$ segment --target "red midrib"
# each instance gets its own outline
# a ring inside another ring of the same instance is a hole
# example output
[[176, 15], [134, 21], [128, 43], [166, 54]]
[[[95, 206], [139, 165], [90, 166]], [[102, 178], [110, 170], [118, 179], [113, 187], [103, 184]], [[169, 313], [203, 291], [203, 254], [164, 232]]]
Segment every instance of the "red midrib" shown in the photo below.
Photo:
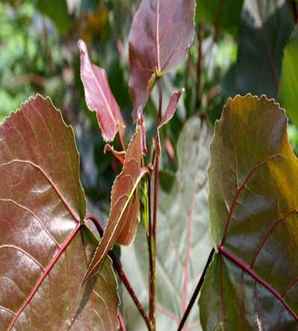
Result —
[[24, 310], [31, 302], [35, 295], [39, 289], [43, 282], [49, 274], [61, 256], [65, 251], [76, 236], [81, 228], [81, 224], [79, 223], [71, 234], [69, 235], [61, 246], [61, 247], [58, 251], [52, 258], [49, 262], [43, 273], [41, 274], [33, 288], [31, 290], [24, 302], [15, 314], [14, 318], [11, 321], [7, 329], [7, 331], [13, 330], [12, 329], [21, 314]]
[[258, 283], [260, 284], [268, 290], [285, 308], [293, 318], [297, 321], [298, 321], [298, 316], [293, 310], [286, 302], [283, 296], [267, 282], [254, 271], [249, 264], [245, 262], [227, 250], [226, 249], [222, 244], [218, 248], [219, 253], [235, 265], [248, 274]]

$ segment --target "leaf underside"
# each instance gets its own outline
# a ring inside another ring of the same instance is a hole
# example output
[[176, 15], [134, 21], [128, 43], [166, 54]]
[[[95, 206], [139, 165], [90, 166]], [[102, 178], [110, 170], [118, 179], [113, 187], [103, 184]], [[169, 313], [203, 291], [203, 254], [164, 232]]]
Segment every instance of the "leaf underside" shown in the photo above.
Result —
[[0, 166], [1, 170], [0, 205], [0, 330], [36, 331], [41, 330], [117, 330], [117, 297], [115, 280], [110, 263], [106, 263], [94, 283], [80, 288], [81, 282], [88, 265], [87, 247], [83, 241], [80, 224], [85, 214], [85, 197], [80, 183], [79, 168], [79, 159], [74, 140], [73, 130], [65, 125], [60, 114], [49, 100], [37, 95], [26, 103], [0, 127]]
[[143, 0], [140, 5], [134, 17], [129, 38], [129, 49], [130, 71], [131, 71], [129, 85], [131, 89], [134, 102], [134, 107], [135, 111], [144, 107], [149, 95], [154, 80], [156, 75], [161, 75], [178, 64], [185, 57], [186, 53], [192, 42], [194, 33], [194, 21], [193, 23], [195, 3], [194, 0]]
[[[208, 207], [207, 203], [208, 197], [207, 172], [209, 161], [209, 149], [212, 133], [206, 122], [197, 118], [191, 118], [185, 124], [178, 141], [177, 150], [179, 165], [173, 186], [169, 192], [160, 191], [160, 203], [158, 215], [158, 235], [157, 286], [157, 329], [161, 331], [176, 330], [181, 317], [189, 300], [197, 281], [204, 267], [211, 245], [208, 230]], [[136, 239], [132, 247], [121, 249], [121, 260], [124, 268], [127, 272], [129, 277], [133, 277], [136, 289], [143, 301], [143, 305], [147, 305], [147, 286], [148, 280], [146, 276], [148, 271], [147, 243], [144, 229], [140, 224]], [[133, 331], [143, 331], [147, 329], [127, 298], [124, 303], [124, 315], [127, 321], [127, 329]], [[185, 330], [192, 331], [200, 330], [199, 316], [194, 308], [185, 326]]]
[[297, 331], [298, 321], [298, 260], [297, 256], [298, 246], [298, 162], [288, 142], [287, 135], [287, 119], [283, 110], [271, 99], [247, 95], [228, 100], [221, 119], [217, 124], [214, 138], [211, 148], [211, 163], [209, 171], [209, 196], [210, 216], [212, 235], [218, 249], [209, 270], [200, 298], [201, 319], [204, 330], [278, 330]]

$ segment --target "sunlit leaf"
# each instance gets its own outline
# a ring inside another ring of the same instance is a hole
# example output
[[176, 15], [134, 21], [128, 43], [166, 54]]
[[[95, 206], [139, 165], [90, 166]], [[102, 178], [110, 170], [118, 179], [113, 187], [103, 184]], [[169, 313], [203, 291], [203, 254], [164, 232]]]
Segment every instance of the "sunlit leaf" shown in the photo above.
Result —
[[135, 112], [144, 106], [147, 100], [153, 84], [156, 78], [163, 75], [167, 71], [175, 66], [185, 57], [186, 53], [192, 42], [194, 31], [194, 25], [193, 21], [195, 4], [194, 0], [143, 0], [140, 5], [134, 17], [129, 39], [129, 47], [130, 69], [131, 72], [129, 84], [132, 92]]
[[[158, 231], [157, 235], [158, 245], [157, 276], [157, 329], [163, 331], [176, 330], [179, 322], [188, 302], [206, 261], [211, 247], [208, 230], [208, 210], [207, 201], [208, 197], [207, 170], [209, 162], [209, 146], [212, 132], [205, 121], [192, 117], [185, 125], [180, 135], [177, 150], [179, 164], [174, 183], [169, 193], [162, 191], [160, 195], [160, 206], [158, 216]], [[137, 292], [145, 306], [147, 303], [147, 286], [148, 282], [147, 275], [148, 267], [147, 244], [144, 230], [141, 225], [132, 248], [122, 248], [121, 253], [122, 263], [124, 268], [132, 279]], [[146, 328], [128, 298], [124, 304], [124, 312], [127, 322], [127, 328], [132, 331], [145, 331]], [[197, 310], [194, 309], [184, 330], [195, 331], [199, 330], [200, 325]]]
[[118, 105], [110, 89], [105, 70], [91, 63], [89, 57], [86, 45], [81, 39], [78, 44], [80, 50], [81, 66], [81, 79], [84, 86], [86, 102], [90, 111], [95, 111], [102, 135], [105, 141], [113, 141], [113, 140], [118, 132], [123, 139], [123, 132], [125, 125]]
[[141, 129], [137, 126], [137, 130], [129, 145], [126, 153], [122, 171], [116, 178], [112, 189], [110, 215], [102, 238], [90, 264], [85, 279], [86, 279], [94, 274], [102, 260], [115, 243], [122, 245], [129, 245], [134, 238], [138, 222], [139, 210], [139, 200], [137, 188], [143, 176], [146, 174], [147, 170], [143, 168], [142, 139]]
[[211, 163], [209, 173], [209, 197], [210, 219], [213, 239], [218, 249], [208, 272], [206, 281], [203, 287], [200, 299], [201, 318], [203, 330], [238, 330], [279, 330], [296, 331], [298, 323], [298, 197], [298, 162], [288, 142], [287, 135], [287, 119], [282, 109], [271, 98], [247, 96], [239, 96], [228, 100], [221, 119], [217, 124], [211, 150]]
[[298, 29], [297, 26], [291, 38], [284, 51], [284, 54], [282, 68], [282, 74], [279, 95], [281, 99], [283, 105], [286, 109], [289, 116], [297, 127], [298, 125], [298, 67], [297, 63], [298, 55]]
[[75, 145], [73, 131], [63, 121], [60, 113], [54, 107], [50, 101], [40, 96], [36, 96], [25, 104], [0, 127], [0, 166], [1, 170], [0, 205], [0, 329], [32, 331], [47, 330], [51, 331], [62, 330], [117, 330], [117, 297], [115, 280], [110, 263], [107, 261], [98, 278], [92, 283], [80, 288], [83, 276], [87, 269], [86, 246], [82, 240], [81, 224], [85, 214], [85, 198], [80, 182], [79, 156]]

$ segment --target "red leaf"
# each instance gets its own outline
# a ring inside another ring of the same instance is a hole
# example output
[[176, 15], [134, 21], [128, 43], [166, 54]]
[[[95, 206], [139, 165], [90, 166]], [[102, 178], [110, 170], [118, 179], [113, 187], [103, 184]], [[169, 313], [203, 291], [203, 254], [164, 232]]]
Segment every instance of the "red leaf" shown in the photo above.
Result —
[[143, 160], [142, 149], [142, 131], [138, 125], [137, 130], [128, 147], [125, 158], [122, 172], [116, 178], [112, 189], [111, 198], [111, 206], [109, 219], [101, 241], [89, 266], [85, 279], [86, 279], [93, 275], [104, 257], [111, 248], [116, 243], [123, 245], [129, 245], [132, 241], [135, 235], [138, 221], [139, 209], [139, 199], [137, 189], [139, 183], [143, 176], [147, 173], [147, 169], [142, 167]]
[[194, 33], [194, 26], [193, 21], [195, 4], [193, 0], [143, 0], [133, 20], [132, 26], [129, 39], [129, 53], [131, 72], [130, 80], [129, 84], [133, 95], [135, 116], [139, 108], [143, 108], [147, 100], [154, 81], [156, 76], [160, 76], [166, 71], [174, 67], [185, 57], [186, 53], [192, 42]]
[[81, 39], [78, 44], [80, 50], [81, 66], [81, 79], [84, 86], [86, 102], [90, 111], [95, 111], [99, 125], [101, 130], [104, 141], [113, 141], [115, 135], [119, 132], [121, 139], [123, 138], [125, 125], [118, 105], [110, 89], [105, 70], [91, 63], [88, 53], [86, 45]]
[[158, 126], [159, 130], [161, 128], [169, 122], [173, 117], [174, 116], [177, 109], [177, 105], [179, 101], [182, 94], [182, 91], [175, 91], [170, 98], [169, 104], [165, 113], [162, 117], [160, 124]]
[[[117, 301], [116, 284], [110, 264], [108, 260], [92, 288], [79, 286], [88, 265], [86, 246], [82, 239], [81, 225], [85, 215], [85, 198], [80, 182], [79, 157], [75, 146], [73, 130], [65, 125], [60, 114], [48, 99], [37, 96], [22, 106], [21, 110], [11, 116], [0, 128], [0, 166], [1, 174], [0, 197], [0, 330], [49, 330], [74, 331], [96, 329], [103, 331], [117, 329]], [[100, 316], [101, 322], [97, 323]]]

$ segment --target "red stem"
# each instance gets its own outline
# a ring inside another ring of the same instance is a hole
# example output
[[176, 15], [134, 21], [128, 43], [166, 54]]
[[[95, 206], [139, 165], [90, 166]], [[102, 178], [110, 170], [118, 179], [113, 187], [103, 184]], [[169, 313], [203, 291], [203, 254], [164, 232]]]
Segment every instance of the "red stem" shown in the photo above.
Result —
[[295, 320], [298, 321], [298, 316], [292, 309], [285, 301], [281, 294], [276, 290], [269, 284], [264, 280], [252, 269], [248, 263], [246, 263], [228, 251], [222, 245], [218, 247], [219, 254], [220, 253], [226, 258], [237, 266], [252, 277], [255, 281], [265, 287], [285, 308], [289, 313], [291, 315], [292, 315]]
[[[157, 248], [157, 216], [159, 196], [159, 183], [160, 161], [161, 146], [160, 141], [159, 130], [157, 127], [154, 142], [155, 149], [153, 159], [153, 172], [151, 173], [150, 184], [150, 213], [149, 236], [148, 240], [149, 258], [149, 319], [151, 323], [152, 329], [154, 331], [156, 330], [156, 319], [155, 315], [156, 311], [156, 270]], [[157, 84], [159, 96], [159, 105], [157, 119], [157, 123], [160, 123], [162, 116], [163, 96], [162, 91], [161, 80], [158, 80]]]
[[203, 284], [207, 271], [212, 260], [215, 252], [215, 249], [212, 249], [210, 253], [207, 261], [203, 271], [201, 275], [197, 285], [194, 291], [186, 309], [180, 322], [178, 327], [177, 331], [182, 331], [187, 319], [196, 300]]
[[[125, 287], [134, 303], [142, 317], [143, 317], [145, 323], [149, 331], [152, 331], [150, 322], [148, 317], [142, 304], [139, 300], [134, 290], [129, 281], [128, 277], [122, 267], [122, 265], [117, 256], [111, 251], [108, 254], [111, 259], [113, 263], [113, 266], [119, 277], [119, 278]], [[103, 229], [99, 221], [96, 216], [89, 214], [86, 218], [86, 220], [91, 220], [96, 227], [101, 237], [103, 234]]]

